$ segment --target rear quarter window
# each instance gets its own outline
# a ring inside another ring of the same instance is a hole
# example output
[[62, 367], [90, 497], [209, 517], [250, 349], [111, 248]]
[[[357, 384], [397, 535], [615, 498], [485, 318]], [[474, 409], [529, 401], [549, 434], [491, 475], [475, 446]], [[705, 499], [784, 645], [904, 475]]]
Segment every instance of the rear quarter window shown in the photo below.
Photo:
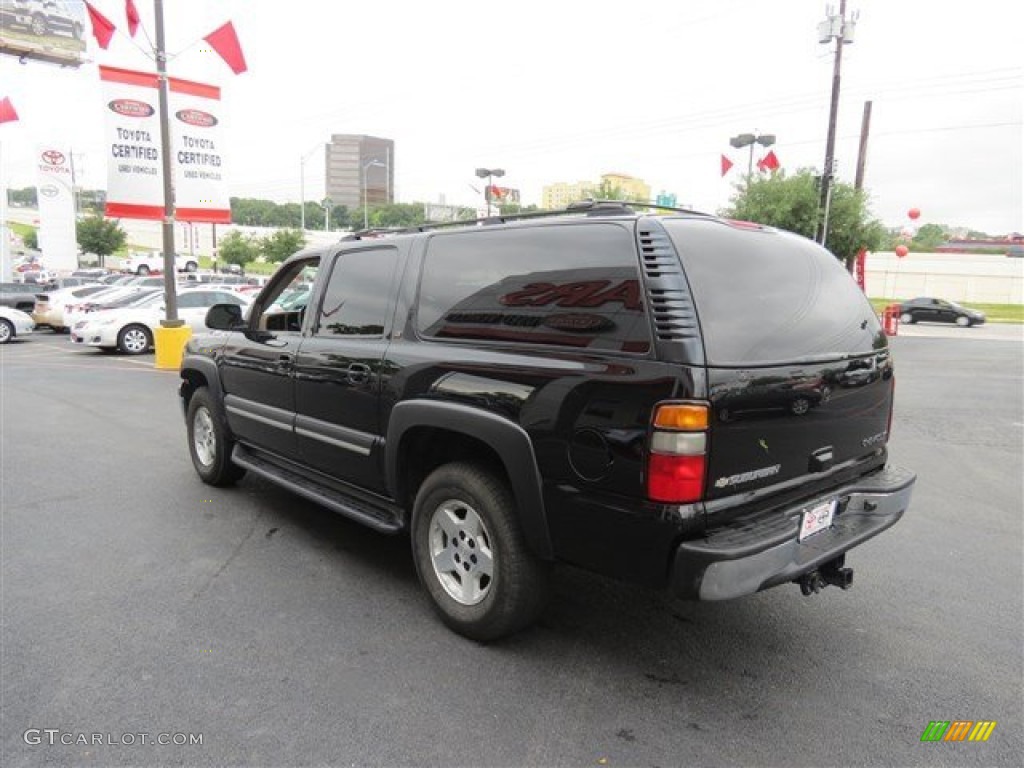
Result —
[[720, 220], [668, 219], [663, 222], [678, 252], [693, 294], [709, 364], [720, 366], [752, 366], [791, 362], [809, 358], [866, 354], [888, 345], [873, 308], [836, 256], [806, 238], [777, 230], [739, 227]]
[[650, 326], [644, 307], [634, 235], [629, 227], [609, 222], [552, 226], [522, 227], [504, 230], [444, 233], [433, 236], [428, 243], [418, 295], [417, 325], [420, 335], [428, 338], [514, 342], [629, 353], [647, 353], [650, 348]]

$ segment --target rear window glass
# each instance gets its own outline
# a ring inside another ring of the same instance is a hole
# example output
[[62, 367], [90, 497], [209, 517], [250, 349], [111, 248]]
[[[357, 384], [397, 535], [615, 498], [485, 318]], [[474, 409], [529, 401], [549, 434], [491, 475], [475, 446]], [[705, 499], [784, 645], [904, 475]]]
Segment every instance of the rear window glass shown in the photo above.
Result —
[[679, 252], [696, 305], [709, 364], [743, 366], [793, 362], [837, 355], [864, 354], [886, 346], [886, 339], [871, 305], [837, 258], [810, 240], [784, 232], [744, 229], [716, 220], [666, 219], [664, 225]]
[[426, 337], [516, 342], [643, 354], [650, 349], [649, 323], [644, 311], [634, 236], [630, 230], [617, 224], [595, 223], [442, 234], [434, 236], [429, 242], [420, 286], [417, 315], [419, 332]]

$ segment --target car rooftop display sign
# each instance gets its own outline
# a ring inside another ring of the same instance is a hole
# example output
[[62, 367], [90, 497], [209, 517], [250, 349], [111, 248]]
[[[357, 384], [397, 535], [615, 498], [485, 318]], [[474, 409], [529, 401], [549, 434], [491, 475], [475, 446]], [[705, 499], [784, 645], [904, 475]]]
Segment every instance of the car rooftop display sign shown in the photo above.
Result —
[[[105, 120], [105, 150], [108, 168], [108, 193], [105, 213], [108, 217], [162, 220], [164, 213], [157, 74], [100, 66]], [[224, 172], [220, 91], [218, 87], [169, 77], [169, 119], [171, 134], [171, 164], [175, 194], [175, 219], [187, 222], [230, 223], [230, 209]]]

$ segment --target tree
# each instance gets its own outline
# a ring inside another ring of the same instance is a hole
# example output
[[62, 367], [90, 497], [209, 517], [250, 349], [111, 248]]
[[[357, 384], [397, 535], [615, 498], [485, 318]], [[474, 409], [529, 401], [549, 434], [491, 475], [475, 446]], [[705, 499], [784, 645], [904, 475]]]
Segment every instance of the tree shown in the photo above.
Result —
[[283, 229], [277, 231], [262, 241], [261, 249], [268, 262], [279, 263], [304, 247], [306, 242], [304, 233], [296, 229]]
[[258, 240], [250, 235], [244, 235], [237, 230], [231, 232], [220, 241], [218, 248], [218, 258], [226, 263], [235, 264], [243, 268], [258, 257], [261, 251], [261, 246]]
[[92, 216], [79, 220], [76, 224], [76, 238], [79, 246], [83, 252], [96, 254], [103, 265], [105, 258], [124, 246], [127, 236], [118, 221], [106, 219], [100, 216]]
[[934, 252], [937, 247], [947, 242], [948, 236], [944, 227], [933, 223], [929, 223], [921, 226], [914, 236], [910, 246], [911, 250], [922, 252]]
[[38, 250], [39, 247], [38, 242], [38, 230], [33, 228], [33, 229], [28, 230], [22, 238], [24, 247], [33, 250]]
[[593, 188], [590, 195], [593, 199], [600, 200], [627, 200], [631, 199], [622, 188], [606, 179], [603, 179], [600, 184]]
[[[780, 170], [768, 177], [751, 179], [750, 184], [737, 185], [730, 207], [720, 212], [725, 217], [755, 222], [790, 231], [810, 238], [814, 237], [818, 219], [818, 181], [813, 169], [801, 169], [791, 176]], [[850, 266], [861, 248], [877, 250], [887, 242], [887, 233], [881, 222], [871, 216], [866, 193], [848, 184], [837, 182], [833, 185], [829, 216], [829, 229], [826, 244], [830, 251]]]

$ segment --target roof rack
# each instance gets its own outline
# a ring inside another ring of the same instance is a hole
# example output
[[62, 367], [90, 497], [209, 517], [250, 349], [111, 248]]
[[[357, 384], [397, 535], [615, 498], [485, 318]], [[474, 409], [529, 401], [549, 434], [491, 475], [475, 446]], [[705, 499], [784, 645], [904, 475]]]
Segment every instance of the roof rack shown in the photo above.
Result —
[[636, 213], [635, 208], [654, 209], [709, 217], [713, 214], [688, 209], [641, 202], [598, 199], [585, 199], [570, 203], [565, 209], [536, 211], [524, 213], [494, 215], [482, 218], [443, 222], [426, 222], [422, 224], [408, 227], [376, 228], [354, 231], [342, 238], [342, 241], [369, 239], [391, 235], [419, 233], [439, 229], [473, 226], [485, 226], [517, 221], [571, 215], [632, 215]]

